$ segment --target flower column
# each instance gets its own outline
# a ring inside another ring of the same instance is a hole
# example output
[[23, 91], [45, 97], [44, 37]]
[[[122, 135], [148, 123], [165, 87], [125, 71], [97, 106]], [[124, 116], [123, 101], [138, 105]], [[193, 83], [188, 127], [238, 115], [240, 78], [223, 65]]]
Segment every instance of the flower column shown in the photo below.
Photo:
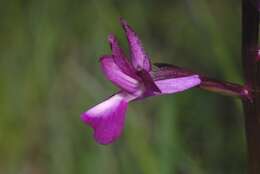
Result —
[[242, 58], [244, 69], [246, 84], [254, 92], [254, 96], [251, 102], [247, 101], [244, 101], [245, 122], [246, 130], [247, 145], [248, 155], [248, 168], [249, 174], [260, 174], [260, 92], [259, 94], [260, 86], [260, 61], [256, 61], [258, 46], [258, 35], [259, 15], [258, 8], [259, 0], [242, 0]]

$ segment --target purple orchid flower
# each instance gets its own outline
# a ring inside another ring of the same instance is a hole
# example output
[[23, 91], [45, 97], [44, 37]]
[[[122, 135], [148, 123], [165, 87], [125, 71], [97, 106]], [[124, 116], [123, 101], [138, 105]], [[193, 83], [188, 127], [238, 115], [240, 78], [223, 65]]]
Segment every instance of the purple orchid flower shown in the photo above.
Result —
[[115, 85], [120, 88], [120, 91], [101, 103], [88, 110], [81, 115], [83, 122], [91, 126], [94, 130], [94, 136], [96, 141], [101, 144], [109, 144], [116, 140], [121, 135], [124, 126], [126, 110], [129, 102], [134, 100], [143, 99], [147, 97], [180, 92], [195, 86], [199, 85], [201, 81], [198, 75], [191, 75], [175, 78], [166, 78], [162, 80], [156, 80], [154, 77], [150, 60], [143, 48], [140, 40], [132, 28], [127, 23], [125, 20], [121, 19], [121, 24], [125, 32], [128, 41], [131, 54], [131, 62], [129, 62], [123, 51], [120, 47], [116, 38], [113, 34], [110, 34], [108, 38], [112, 51], [112, 55], [105, 55], [100, 58], [101, 67], [106, 77]]

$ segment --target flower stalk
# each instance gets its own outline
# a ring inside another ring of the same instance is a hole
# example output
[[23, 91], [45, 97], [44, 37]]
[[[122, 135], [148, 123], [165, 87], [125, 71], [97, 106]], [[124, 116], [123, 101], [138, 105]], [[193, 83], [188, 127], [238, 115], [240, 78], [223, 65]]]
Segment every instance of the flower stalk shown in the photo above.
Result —
[[201, 81], [201, 83], [196, 87], [198, 87], [205, 90], [219, 94], [235, 97], [239, 97], [243, 100], [250, 102], [252, 101], [252, 92], [250, 88], [245, 85], [242, 85], [230, 82], [217, 80], [213, 78], [211, 78], [202, 74], [191, 71], [174, 65], [161, 63], [156, 63], [154, 64], [158, 69], [154, 71], [153, 75], [155, 80], [160, 80], [166, 78], [176, 78], [184, 76], [197, 75], [198, 75]]
[[245, 121], [246, 133], [247, 144], [248, 158], [248, 174], [260, 174], [260, 91], [259, 93], [260, 85], [260, 65], [258, 60], [257, 62], [258, 52], [258, 45], [259, 23], [259, 13], [258, 8], [259, 0], [242, 0], [242, 60], [244, 68], [244, 73], [246, 84], [249, 87], [254, 91], [254, 97], [252, 98], [252, 102], [245, 101], [243, 102], [244, 108]]

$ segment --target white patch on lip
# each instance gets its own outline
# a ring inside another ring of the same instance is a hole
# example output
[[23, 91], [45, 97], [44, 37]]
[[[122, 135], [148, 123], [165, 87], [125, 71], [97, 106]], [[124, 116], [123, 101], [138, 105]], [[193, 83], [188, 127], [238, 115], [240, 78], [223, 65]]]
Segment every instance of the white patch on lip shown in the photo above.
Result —
[[[135, 95], [125, 92], [121, 92], [112, 96], [106, 100], [100, 103], [92, 108], [86, 112], [88, 116], [93, 117], [98, 117], [106, 115], [110, 115], [107, 113], [113, 112], [119, 105], [122, 101], [129, 102], [132, 100], [133, 100], [140, 96], [139, 95]], [[138, 91], [141, 95], [142, 91], [139, 90]]]
[[88, 111], [87, 110], [87, 114], [91, 117], [98, 117], [106, 115], [110, 115], [108, 114], [103, 114], [106, 113], [113, 112], [112, 109], [113, 108], [117, 108], [117, 107], [124, 98], [123, 95], [119, 94], [117, 94], [115, 95], [101, 103], [97, 105]]

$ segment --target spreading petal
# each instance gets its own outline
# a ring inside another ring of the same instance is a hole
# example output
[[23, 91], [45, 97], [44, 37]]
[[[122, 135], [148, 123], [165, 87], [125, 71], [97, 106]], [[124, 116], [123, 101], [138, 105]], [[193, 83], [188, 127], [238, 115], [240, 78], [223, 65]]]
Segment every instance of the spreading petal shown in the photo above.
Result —
[[103, 72], [104, 72], [107, 78], [120, 88], [130, 93], [133, 93], [137, 91], [139, 86], [139, 84], [138, 80], [124, 73], [120, 67], [118, 67], [114, 60], [115, 59], [111, 56], [104, 56], [100, 58], [100, 60]]
[[121, 24], [126, 34], [131, 52], [132, 63], [136, 70], [143, 70], [150, 71], [151, 69], [151, 65], [150, 60], [148, 56], [145, 52], [140, 39], [139, 39], [137, 35], [134, 31], [128, 24], [126, 21], [121, 18], [121, 20], [120, 18]]
[[192, 75], [190, 76], [177, 78], [173, 78], [169, 79], [159, 80], [155, 81], [155, 83], [159, 88], [161, 90], [162, 94], [167, 94], [180, 92], [195, 86], [199, 85], [201, 82], [201, 81], [198, 75]]
[[110, 34], [108, 37], [108, 41], [109, 41], [112, 52], [113, 57], [115, 62], [120, 69], [126, 74], [134, 78], [136, 78], [135, 71], [132, 65], [133, 64], [130, 64], [127, 58], [124, 53], [123, 49], [120, 47], [118, 42], [116, 38], [113, 34]]
[[111, 143], [117, 139], [122, 133], [123, 127], [124, 127], [125, 115], [129, 101], [135, 98], [136, 97], [121, 92], [121, 93], [116, 94], [103, 102], [95, 106], [81, 115], [81, 118], [84, 123], [90, 125], [94, 130], [94, 136], [97, 142], [101, 144], [107, 144]]
[[160, 80], [174, 78], [185, 77], [193, 75], [198, 75], [198, 74], [186, 69], [184, 69], [180, 67], [174, 65], [163, 63], [154, 63], [153, 65], [157, 66], [156, 67], [151, 73], [152, 76], [154, 80]]

